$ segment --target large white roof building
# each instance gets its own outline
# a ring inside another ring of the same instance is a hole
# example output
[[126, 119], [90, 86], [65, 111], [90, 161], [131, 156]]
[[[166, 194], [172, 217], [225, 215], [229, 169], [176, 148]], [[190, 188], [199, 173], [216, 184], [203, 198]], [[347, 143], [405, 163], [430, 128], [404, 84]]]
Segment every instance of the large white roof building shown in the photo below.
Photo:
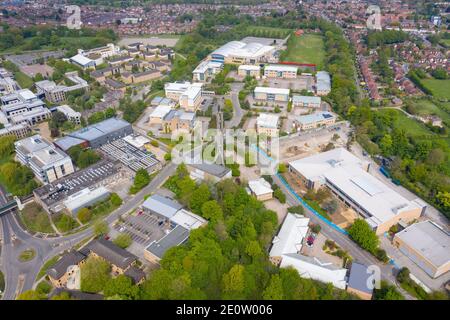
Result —
[[422, 209], [419, 199], [413, 200], [412, 201], [405, 198], [367, 172], [368, 167], [367, 162], [361, 160], [343, 148], [337, 148], [332, 150], [298, 160], [289, 163], [290, 171], [297, 173], [307, 187], [317, 189], [324, 185], [336, 194], [356, 211], [363, 216], [366, 220], [378, 234], [387, 231], [392, 225], [402, 221], [410, 221], [420, 216]]
[[261, 44], [255, 42], [247, 43], [240, 41], [231, 41], [212, 52], [210, 56], [213, 61], [231, 63], [237, 63], [241, 64], [246, 63], [254, 64], [262, 61], [266, 61], [269, 56], [275, 49], [275, 47]]

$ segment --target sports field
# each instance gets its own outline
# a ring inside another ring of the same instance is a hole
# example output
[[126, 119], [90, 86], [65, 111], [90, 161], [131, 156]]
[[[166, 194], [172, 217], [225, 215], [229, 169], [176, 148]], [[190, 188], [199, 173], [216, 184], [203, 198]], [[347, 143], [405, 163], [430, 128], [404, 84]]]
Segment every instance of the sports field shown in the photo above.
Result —
[[287, 49], [281, 56], [281, 61], [288, 61], [300, 63], [310, 63], [318, 65], [318, 69], [322, 69], [324, 63], [325, 53], [324, 48], [324, 44], [322, 36], [315, 34], [305, 34], [299, 37], [292, 34], [288, 41]]

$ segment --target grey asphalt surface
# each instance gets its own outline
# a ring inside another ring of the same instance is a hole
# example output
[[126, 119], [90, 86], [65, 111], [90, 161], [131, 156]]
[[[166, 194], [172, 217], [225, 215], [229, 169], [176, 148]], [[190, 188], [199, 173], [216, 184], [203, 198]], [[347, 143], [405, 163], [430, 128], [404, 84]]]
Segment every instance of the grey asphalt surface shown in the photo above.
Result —
[[[62, 237], [41, 239], [33, 236], [23, 230], [16, 220], [15, 213], [9, 213], [0, 217], [3, 236], [2, 249], [0, 259], [0, 268], [3, 272], [5, 276], [6, 284], [3, 300], [13, 300], [21, 292], [32, 289], [33, 285], [42, 266], [49, 259], [71, 248], [81, 241], [93, 235], [92, 227], [86, 229], [78, 233]], [[120, 216], [132, 210], [138, 206], [147, 194], [153, 192], [165, 182], [165, 180], [175, 172], [177, 165], [170, 163], [156, 175], [152, 181], [132, 198], [117, 209], [104, 219], [110, 226]], [[36, 251], [36, 257], [32, 260], [24, 263], [19, 261], [17, 258], [23, 250], [31, 248]], [[0, 201], [6, 201], [3, 192], [1, 192]], [[13, 234], [17, 240], [12, 241]]]
[[234, 110], [232, 119], [226, 122], [224, 127], [228, 129], [239, 126], [240, 123], [243, 116], [244, 112], [240, 106], [240, 104], [238, 96], [244, 85], [243, 83], [231, 83], [231, 90], [229, 96], [233, 104]]

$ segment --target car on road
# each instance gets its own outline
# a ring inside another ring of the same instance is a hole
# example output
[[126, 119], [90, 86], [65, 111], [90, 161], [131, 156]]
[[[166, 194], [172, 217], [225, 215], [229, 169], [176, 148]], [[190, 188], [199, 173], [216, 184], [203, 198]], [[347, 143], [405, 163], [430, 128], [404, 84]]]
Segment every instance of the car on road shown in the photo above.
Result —
[[315, 233], [312, 233], [307, 237], [306, 242], [307, 246], [309, 247], [313, 247], [316, 236], [316, 234]]
[[110, 236], [109, 235], [105, 235], [104, 238], [105, 240], [109, 240], [110, 238]]

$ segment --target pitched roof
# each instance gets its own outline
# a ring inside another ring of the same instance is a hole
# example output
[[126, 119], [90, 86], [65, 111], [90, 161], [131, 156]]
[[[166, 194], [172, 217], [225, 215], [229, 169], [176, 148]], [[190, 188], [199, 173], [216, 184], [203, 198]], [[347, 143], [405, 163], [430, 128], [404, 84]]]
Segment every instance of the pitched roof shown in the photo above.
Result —
[[112, 242], [101, 238], [92, 242], [87, 245], [87, 250], [96, 254], [109, 262], [114, 265], [122, 269], [125, 269], [130, 266], [133, 262], [137, 260], [137, 257], [129, 252], [117, 246]]
[[60, 279], [67, 271], [67, 270], [70, 266], [77, 265], [86, 258], [83, 254], [77, 251], [72, 250], [68, 253], [62, 256], [52, 267], [48, 269], [46, 273], [51, 277], [56, 280]]

